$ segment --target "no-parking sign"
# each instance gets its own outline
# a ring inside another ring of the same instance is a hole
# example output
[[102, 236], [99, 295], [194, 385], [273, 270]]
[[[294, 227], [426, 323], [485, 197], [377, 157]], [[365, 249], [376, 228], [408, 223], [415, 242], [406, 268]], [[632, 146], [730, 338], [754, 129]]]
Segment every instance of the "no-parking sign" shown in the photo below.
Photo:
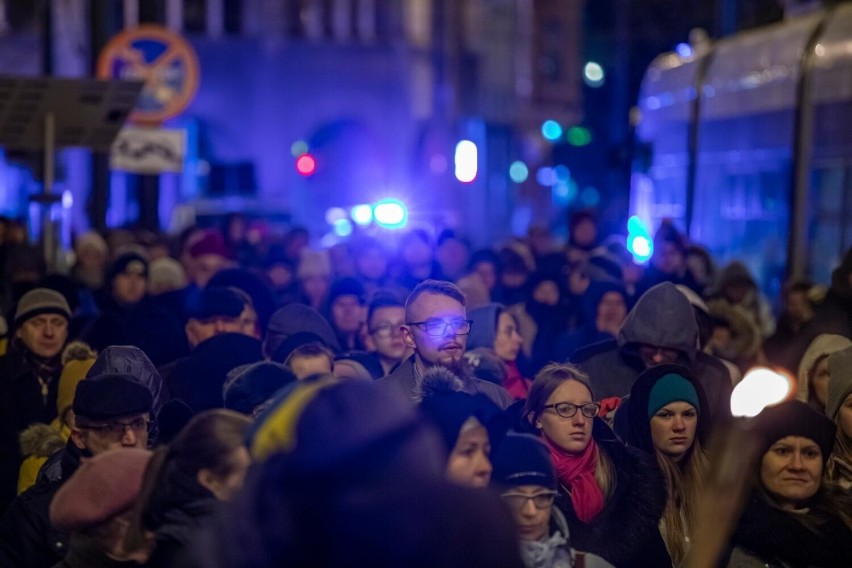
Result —
[[159, 124], [177, 115], [187, 107], [195, 94], [199, 81], [199, 66], [195, 51], [183, 37], [161, 26], [153, 25], [144, 25], [121, 32], [110, 40], [100, 54], [97, 69], [98, 77], [104, 79], [130, 79], [145, 80], [145, 85], [129, 118], [133, 122], [144, 124]]

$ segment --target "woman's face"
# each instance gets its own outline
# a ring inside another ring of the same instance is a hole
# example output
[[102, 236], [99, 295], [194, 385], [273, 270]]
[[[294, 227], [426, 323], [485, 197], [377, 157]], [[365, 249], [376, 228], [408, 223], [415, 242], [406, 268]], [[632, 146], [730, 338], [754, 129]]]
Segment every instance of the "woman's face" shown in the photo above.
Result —
[[698, 414], [695, 409], [689, 402], [675, 401], [663, 407], [651, 418], [650, 425], [653, 444], [657, 450], [676, 461], [680, 461], [686, 454], [694, 443], [698, 420]]
[[828, 356], [823, 356], [819, 361], [815, 368], [812, 382], [813, 394], [815, 398], [822, 408], [826, 406], [828, 385], [830, 375], [828, 365]]
[[[525, 485], [514, 487], [504, 492], [501, 496], [508, 505], [514, 519], [520, 539], [524, 541], [540, 541], [548, 537], [549, 522], [553, 505], [553, 498], [554, 492], [546, 487], [535, 485]], [[535, 498], [550, 502], [540, 509], [535, 502]]]
[[200, 483], [211, 491], [218, 500], [223, 501], [230, 501], [243, 486], [248, 469], [251, 463], [251, 459], [247, 449], [241, 446], [234, 450], [229, 458], [231, 467], [228, 473], [223, 476], [215, 476], [208, 470], [201, 470], [198, 475], [206, 478], [206, 482]]
[[840, 407], [837, 420], [840, 431], [846, 436], [847, 440], [852, 440], [852, 394], [849, 394]]
[[763, 456], [761, 463], [760, 476], [761, 483], [766, 491], [784, 508], [792, 509], [800, 507], [815, 495], [820, 486], [823, 470], [823, 462], [820, 448], [812, 439], [796, 436], [789, 436], [776, 441]]
[[488, 434], [485, 428], [472, 417], [462, 428], [458, 439], [450, 454], [447, 467], [447, 475], [450, 480], [460, 485], [479, 488], [487, 487], [490, 481], [492, 470], [490, 459], [491, 448]]
[[516, 360], [523, 342], [514, 319], [509, 313], [504, 312], [499, 315], [497, 325], [497, 333], [494, 343], [494, 351], [503, 361], [512, 361]]
[[[578, 408], [573, 417], [567, 418], [558, 415], [553, 407], [544, 409], [538, 417], [535, 426], [542, 431], [544, 435], [565, 452], [576, 454], [583, 453], [591, 440], [593, 418], [586, 418]], [[546, 402], [546, 406], [553, 405], [564, 402], [568, 402], [578, 406], [592, 402], [592, 397], [588, 388], [581, 382], [574, 380], [567, 380], [553, 392]]]
[[533, 300], [542, 304], [550, 306], [555, 306], [559, 303], [560, 297], [560, 292], [556, 282], [549, 280], [544, 280], [537, 285], [533, 291]]

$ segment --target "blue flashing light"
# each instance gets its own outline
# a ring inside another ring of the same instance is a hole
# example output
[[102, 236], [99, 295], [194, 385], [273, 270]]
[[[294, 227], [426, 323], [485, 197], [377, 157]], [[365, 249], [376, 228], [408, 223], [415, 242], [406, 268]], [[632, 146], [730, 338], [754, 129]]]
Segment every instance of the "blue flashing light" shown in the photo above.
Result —
[[566, 182], [571, 179], [571, 174], [569, 168], [563, 164], [559, 164], [553, 168], [553, 172], [556, 177], [558, 181]]
[[560, 139], [563, 133], [563, 129], [561, 125], [554, 120], [547, 120], [543, 122], [541, 129], [542, 135], [546, 140], [553, 142]]
[[325, 215], [325, 219], [328, 224], [333, 225], [338, 221], [347, 217], [346, 212], [342, 208], [338, 207], [331, 207], [326, 211]]
[[693, 49], [689, 44], [685, 43], [678, 43], [675, 49], [676, 53], [682, 58], [686, 59], [692, 57], [693, 53]]
[[529, 174], [529, 170], [526, 164], [522, 161], [519, 160], [514, 162], [510, 165], [509, 172], [510, 179], [515, 183], [519, 184], [525, 182], [528, 178]]
[[629, 235], [627, 241], [627, 246], [628, 250], [633, 256], [635, 261], [640, 264], [648, 261], [653, 254], [654, 247], [649, 232], [643, 223], [636, 215], [629, 217], [628, 224], [628, 229]]
[[333, 223], [333, 229], [335, 234], [341, 237], [347, 237], [351, 235], [353, 231], [353, 227], [351, 222], [347, 219], [339, 219]]
[[384, 228], [391, 229], [397, 229], [405, 227], [407, 223], [408, 213], [404, 204], [398, 200], [392, 199], [386, 199], [379, 202], [374, 206], [373, 213], [376, 223]]
[[455, 175], [458, 180], [464, 183], [468, 183], [473, 182], [476, 178], [478, 170], [478, 152], [476, 144], [469, 140], [462, 140], [456, 145], [454, 163], [455, 161]]
[[370, 205], [364, 204], [353, 206], [350, 212], [351, 217], [354, 222], [359, 225], [364, 226], [370, 225], [373, 220], [373, 209]]
[[587, 85], [594, 88], [602, 86], [605, 82], [605, 73], [603, 68], [598, 62], [590, 61], [585, 64], [583, 72], [584, 74], [584, 80]]

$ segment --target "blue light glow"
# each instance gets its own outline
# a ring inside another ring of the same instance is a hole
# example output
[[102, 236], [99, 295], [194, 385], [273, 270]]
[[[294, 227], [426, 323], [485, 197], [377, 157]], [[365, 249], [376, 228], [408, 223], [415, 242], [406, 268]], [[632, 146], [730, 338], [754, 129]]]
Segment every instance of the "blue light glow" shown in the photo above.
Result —
[[546, 120], [542, 125], [541, 129], [542, 135], [546, 140], [551, 141], [555, 141], [562, 137], [563, 131], [562, 127], [559, 123], [554, 120]]
[[344, 218], [345, 219], [339, 219], [333, 223], [333, 228], [335, 234], [341, 237], [346, 237], [351, 235], [353, 230], [352, 224], [349, 220]]
[[647, 262], [653, 254], [653, 244], [648, 231], [644, 224], [636, 215], [629, 217], [628, 224], [628, 229], [629, 235], [627, 241], [627, 247], [636, 262], [641, 264]]
[[326, 211], [325, 215], [325, 219], [327, 223], [333, 225], [338, 221], [347, 217], [346, 212], [342, 208], [338, 207], [331, 207]]
[[598, 205], [600, 201], [600, 194], [598, 190], [594, 187], [587, 187], [582, 190], [580, 195], [580, 199], [583, 204], [588, 207], [594, 207]]
[[478, 168], [478, 151], [475, 143], [469, 140], [462, 140], [456, 145], [455, 152], [455, 175], [458, 180], [464, 183], [468, 183], [472, 182], [476, 179]]
[[394, 199], [386, 199], [377, 203], [373, 209], [373, 213], [377, 224], [388, 229], [396, 229], [403, 228], [407, 223], [408, 213], [406, 208], [402, 202]]
[[686, 59], [692, 57], [693, 53], [692, 47], [686, 43], [678, 43], [675, 49], [676, 53], [682, 58]]
[[515, 183], [519, 184], [525, 182], [528, 178], [529, 174], [529, 170], [526, 164], [522, 161], [519, 160], [514, 162], [510, 165], [509, 172], [510, 179]]
[[363, 226], [369, 225], [373, 220], [373, 209], [370, 205], [364, 204], [353, 206], [350, 213], [352, 220], [357, 224]]
[[603, 85], [605, 81], [605, 73], [603, 67], [598, 63], [590, 60], [584, 67], [584, 80], [587, 85], [591, 87], [599, 87]]
[[537, 171], [536, 176], [536, 181], [541, 185], [546, 187], [550, 187], [555, 184], [557, 180], [553, 168], [549, 167], [542, 167]]
[[571, 179], [571, 174], [569, 168], [563, 164], [561, 164], [554, 167], [553, 170], [554, 174], [559, 181], [566, 182]]

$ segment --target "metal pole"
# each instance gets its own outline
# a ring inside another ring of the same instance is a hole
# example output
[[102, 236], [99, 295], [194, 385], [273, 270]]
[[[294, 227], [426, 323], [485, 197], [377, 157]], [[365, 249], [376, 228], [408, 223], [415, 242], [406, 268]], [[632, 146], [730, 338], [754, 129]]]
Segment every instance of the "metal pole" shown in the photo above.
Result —
[[42, 224], [41, 230], [42, 236], [44, 257], [48, 267], [53, 268], [55, 261], [55, 239], [53, 223], [51, 217], [52, 202], [51, 198], [54, 181], [55, 170], [54, 166], [55, 128], [55, 118], [53, 114], [48, 112], [45, 116], [44, 137], [44, 179], [43, 188], [44, 200], [41, 204]]

